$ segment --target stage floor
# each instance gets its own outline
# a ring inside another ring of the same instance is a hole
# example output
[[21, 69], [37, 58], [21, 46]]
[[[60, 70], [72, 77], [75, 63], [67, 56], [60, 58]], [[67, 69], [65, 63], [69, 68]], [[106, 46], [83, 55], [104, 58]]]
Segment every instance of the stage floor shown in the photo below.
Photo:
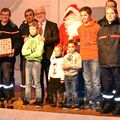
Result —
[[[0, 120], [120, 120], [120, 118], [118, 117], [102, 116], [95, 116], [95, 113], [93, 117], [93, 115], [86, 115], [84, 114], [83, 116], [83, 113], [79, 114], [81, 113], [77, 114], [68, 114], [68, 112], [61, 113], [45, 112], [41, 111], [37, 109], [37, 111], [20, 110], [12, 109], [4, 109], [0, 108]], [[83, 111], [86, 113], [89, 113], [87, 112]], [[45, 105], [44, 110], [46, 107]], [[72, 113], [74, 113], [73, 111]]]
[[[40, 112], [55, 113], [60, 113], [62, 115], [67, 114], [74, 115], [72, 114], [77, 115], [85, 115], [85, 116], [87, 115], [99, 117], [108, 117], [113, 118], [115, 117], [111, 115], [113, 114], [99, 114], [101, 113], [94, 111], [96, 110], [89, 110], [89, 109], [87, 110], [83, 109], [76, 111], [73, 109], [72, 108], [68, 110], [62, 108], [54, 107], [54, 108], [47, 104], [46, 104], [41, 107], [36, 107], [32, 104], [34, 101], [34, 99], [30, 101], [30, 105], [26, 106], [23, 105], [23, 101], [19, 98], [13, 102], [14, 109], [15, 110], [17, 110], [21, 112], [21, 110], [27, 111], [38, 112], [38, 113]], [[5, 108], [2, 110], [11, 110], [9, 109]], [[120, 115], [119, 118], [120, 120]], [[11, 111], [12, 110], [13, 110], [12, 108]], [[1, 115], [1, 111], [0, 113]], [[49, 117], [48, 115], [47, 117]], [[1, 118], [0, 120], [2, 120]], [[35, 118], [34, 120], [36, 120]]]

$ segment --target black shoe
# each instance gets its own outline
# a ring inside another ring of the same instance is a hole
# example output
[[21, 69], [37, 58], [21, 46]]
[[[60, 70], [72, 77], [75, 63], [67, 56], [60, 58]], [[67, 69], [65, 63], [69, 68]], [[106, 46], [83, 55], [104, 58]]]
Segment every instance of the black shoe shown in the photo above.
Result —
[[28, 104], [29, 106], [29, 100], [28, 102], [26, 98], [24, 98], [23, 101], [23, 105], [27, 106]]
[[84, 100], [81, 100], [79, 104], [79, 108], [82, 109], [84, 109]]
[[8, 105], [7, 108], [9, 109], [13, 109], [14, 108], [13, 105]]
[[65, 104], [64, 103], [60, 103], [59, 102], [58, 107], [61, 108], [65, 107]]
[[103, 107], [100, 111], [101, 114], [104, 114], [112, 112], [114, 108], [112, 104], [108, 103], [105, 103]]
[[56, 103], [53, 103], [49, 105], [52, 107], [57, 107]]
[[43, 100], [41, 100], [38, 98], [37, 98], [34, 103], [35, 106], [38, 107], [43, 106], [42, 101]]
[[14, 108], [13, 105], [13, 101], [12, 100], [8, 100], [7, 107], [9, 109], [13, 109]]
[[4, 98], [1, 98], [0, 101], [0, 108], [5, 108], [4, 102]]
[[117, 106], [117, 104], [115, 110], [113, 110], [112, 114], [116, 116], [116, 115], [120, 115], [120, 105]]

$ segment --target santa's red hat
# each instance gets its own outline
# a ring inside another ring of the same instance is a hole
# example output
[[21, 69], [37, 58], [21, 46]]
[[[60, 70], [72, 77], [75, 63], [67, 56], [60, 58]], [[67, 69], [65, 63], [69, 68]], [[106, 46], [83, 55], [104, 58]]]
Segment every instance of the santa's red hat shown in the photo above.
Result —
[[68, 12], [73, 12], [76, 16], [80, 17], [80, 15], [79, 10], [80, 10], [77, 5], [78, 4], [72, 4], [70, 5], [69, 5], [65, 11], [63, 18], [63, 19], [70, 13]]

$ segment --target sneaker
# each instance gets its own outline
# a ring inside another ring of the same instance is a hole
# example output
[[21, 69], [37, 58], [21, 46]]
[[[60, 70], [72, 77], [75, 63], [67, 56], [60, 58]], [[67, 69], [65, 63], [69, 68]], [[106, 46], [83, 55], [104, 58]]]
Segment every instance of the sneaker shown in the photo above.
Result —
[[34, 103], [35, 106], [37, 107], [41, 107], [42, 105], [42, 103], [40, 99], [38, 98], [37, 98]]
[[72, 106], [66, 105], [62, 108], [65, 110], [69, 110], [71, 107]]
[[100, 102], [96, 102], [95, 110], [98, 112], [102, 109], [102, 103]]
[[88, 105], [85, 106], [85, 109], [92, 109], [90, 110], [95, 109], [95, 104], [91, 101], [89, 101]]
[[75, 111], [79, 111], [80, 110], [79, 106], [75, 106], [74, 109]]
[[29, 100], [28, 102], [26, 98], [24, 98], [23, 101], [23, 105], [27, 106], [28, 104], [29, 106]]

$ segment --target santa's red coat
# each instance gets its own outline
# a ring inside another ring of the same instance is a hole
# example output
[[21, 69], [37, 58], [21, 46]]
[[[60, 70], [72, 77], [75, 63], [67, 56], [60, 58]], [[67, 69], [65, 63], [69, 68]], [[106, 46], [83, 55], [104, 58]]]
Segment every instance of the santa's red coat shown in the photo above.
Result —
[[[65, 24], [63, 22], [60, 26], [59, 31], [60, 41], [60, 45], [64, 46], [63, 47], [63, 50], [65, 54], [67, 51], [67, 44], [69, 40], [69, 36], [66, 31]], [[75, 36], [71, 39], [78, 40], [79, 40], [79, 36]]]

